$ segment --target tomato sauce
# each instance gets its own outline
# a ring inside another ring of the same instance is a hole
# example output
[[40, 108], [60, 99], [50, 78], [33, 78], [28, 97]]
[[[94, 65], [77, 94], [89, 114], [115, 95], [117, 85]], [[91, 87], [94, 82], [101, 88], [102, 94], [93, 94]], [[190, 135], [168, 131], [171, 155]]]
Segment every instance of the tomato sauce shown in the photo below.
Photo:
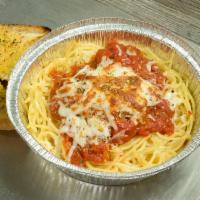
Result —
[[[168, 101], [160, 99], [160, 102], [153, 106], [148, 106], [144, 107], [137, 104], [133, 89], [133, 93], [126, 93], [117, 89], [113, 89], [108, 84], [115, 84], [116, 87], [125, 84], [127, 81], [124, 77], [121, 81], [106, 77], [107, 80], [96, 80], [96, 87], [106, 92], [109, 90], [116, 95], [121, 96], [126, 101], [142, 112], [142, 118], [138, 124], [125, 117], [121, 117], [117, 112], [112, 113], [114, 117], [117, 126], [117, 130], [111, 129], [111, 135], [109, 141], [102, 141], [97, 144], [88, 144], [83, 147], [77, 145], [71, 156], [70, 161], [72, 164], [85, 167], [87, 161], [96, 164], [101, 164], [110, 160], [110, 152], [111, 144], [122, 144], [127, 142], [137, 135], [144, 136], [157, 132], [169, 135], [174, 132], [174, 125], [172, 122], [172, 118], [175, 112], [170, 109]], [[147, 64], [149, 61], [140, 50], [135, 47], [128, 45], [127, 46], [113, 42], [108, 43], [104, 49], [100, 49], [92, 59], [89, 65], [94, 68], [100, 63], [103, 57], [111, 59], [116, 63], [118, 62], [122, 64], [122, 67], [129, 67], [133, 69], [135, 73], [144, 79], [149, 81], [161, 89], [164, 87], [165, 80], [166, 78], [156, 64], [151, 64], [151, 70], [147, 69]], [[49, 107], [53, 119], [61, 122], [62, 118], [58, 113], [59, 106], [57, 101], [64, 101], [63, 99], [59, 99], [55, 97], [56, 92], [64, 83], [68, 77], [71, 77], [77, 73], [81, 66], [73, 66], [70, 73], [66, 73], [53, 70], [49, 74], [53, 81], [53, 84], [50, 93], [50, 103]], [[61, 133], [62, 143], [65, 149], [66, 153], [68, 153], [73, 143], [73, 138], [66, 133]], [[128, 80], [129, 83], [134, 82], [132, 85], [140, 85], [140, 81], [134, 78], [133, 80]], [[114, 98], [110, 98], [111, 107], [117, 105], [117, 100]], [[72, 104], [77, 101], [76, 97], [67, 100]], [[106, 82], [107, 88], [104, 83], [101, 89], [101, 81]], [[94, 94], [90, 94], [85, 101], [87, 101]], [[84, 117], [88, 115], [88, 113], [83, 113]], [[84, 76], [78, 77], [84, 79]]]
[[[86, 146], [82, 148], [78, 145], [77, 146], [73, 152], [70, 159], [70, 163], [74, 164], [75, 165], [84, 167], [86, 163], [86, 161], [89, 161], [95, 164], [100, 164], [110, 160], [110, 155], [109, 153], [110, 145], [107, 143], [102, 142], [98, 144], [94, 144], [86, 145]], [[73, 140], [67, 133], [65, 134], [61, 134], [62, 139], [62, 143], [65, 149], [66, 153], [69, 153], [71, 147], [72, 147]]]
[[160, 70], [156, 64], [152, 65], [151, 71], [150, 72], [147, 68], [147, 64], [149, 61], [143, 54], [140, 50], [135, 47], [128, 45], [126, 46], [122, 44], [118, 44], [118, 43], [114, 41], [109, 43], [108, 43], [105, 49], [101, 49], [97, 52], [95, 57], [93, 59], [92, 63], [97, 65], [98, 64], [99, 64], [104, 56], [108, 58], [113, 59], [115, 63], [120, 62], [123, 66], [127, 66], [132, 68], [135, 72], [137, 74], [141, 77], [146, 80], [150, 80], [157, 85], [162, 88], [164, 85], [165, 77]]

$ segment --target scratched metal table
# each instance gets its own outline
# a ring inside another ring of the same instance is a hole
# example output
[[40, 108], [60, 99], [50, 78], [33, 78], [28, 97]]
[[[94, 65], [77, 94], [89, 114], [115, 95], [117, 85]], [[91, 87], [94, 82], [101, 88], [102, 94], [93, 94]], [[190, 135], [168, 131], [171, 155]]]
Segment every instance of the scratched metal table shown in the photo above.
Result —
[[[62, 173], [62, 172], [33, 153], [14, 131], [6, 133], [2, 131], [0, 134], [0, 200], [57, 200], [68, 199], [72, 200], [79, 199], [97, 199], [101, 200], [108, 199], [125, 199], [148, 200], [200, 200], [200, 148], [180, 164], [171, 170], [140, 182], [135, 183], [131, 185], [118, 187], [110, 187], [87, 184], [71, 178]], [[53, 28], [77, 20], [90, 17], [105, 16], [116, 16], [142, 20], [155, 23], [162, 25], [185, 38], [189, 41], [194, 48], [199, 48], [200, 40], [200, 1], [196, 0], [189, 1], [185, 0], [180, 1], [174, 0], [131, 0], [47, 0], [0, 0], [0, 23], [16, 23], [39, 24]]]

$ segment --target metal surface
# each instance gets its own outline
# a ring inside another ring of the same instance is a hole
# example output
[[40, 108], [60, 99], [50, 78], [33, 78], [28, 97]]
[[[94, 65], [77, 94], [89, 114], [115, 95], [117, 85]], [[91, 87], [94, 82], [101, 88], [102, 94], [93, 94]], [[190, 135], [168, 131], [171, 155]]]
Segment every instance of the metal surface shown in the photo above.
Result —
[[191, 142], [175, 157], [161, 165], [148, 169], [130, 173], [108, 173], [98, 172], [74, 166], [63, 161], [57, 158], [51, 154], [35, 141], [28, 132], [21, 120], [21, 116], [19, 108], [20, 103], [18, 100], [19, 93], [24, 81], [26, 80], [26, 73], [29, 75], [34, 72], [34, 67], [33, 63], [37, 61], [36, 68], [38, 71], [38, 61], [43, 58], [39, 57], [45, 52], [49, 50], [51, 51], [51, 58], [54, 55], [52, 49], [55, 44], [58, 44], [66, 39], [70, 39], [77, 36], [81, 36], [87, 33], [95, 33], [109, 31], [134, 33], [139, 42], [149, 41], [150, 37], [150, 44], [163, 44], [155, 47], [165, 49], [167, 48], [166, 52], [171, 52], [170, 48], [175, 49], [177, 53], [173, 61], [181, 63], [181, 69], [176, 69], [181, 73], [183, 77], [191, 80], [189, 84], [190, 89], [194, 97], [196, 102], [199, 102], [200, 82], [200, 69], [198, 64], [199, 58], [198, 54], [178, 37], [160, 27], [145, 23], [116, 18], [101, 18], [99, 19], [91, 19], [82, 21], [65, 26], [58, 29], [49, 34], [50, 35], [34, 46], [21, 58], [13, 72], [10, 79], [7, 91], [7, 106], [8, 114], [16, 129], [22, 137], [32, 149], [45, 159], [62, 169], [63, 171], [71, 176], [84, 181], [98, 184], [111, 185], [119, 185], [126, 184], [146, 178], [168, 169], [189, 155], [193, 150], [197, 148], [200, 142], [199, 124], [200, 116], [200, 108], [197, 104], [196, 111], [197, 114], [194, 126], [194, 136]]

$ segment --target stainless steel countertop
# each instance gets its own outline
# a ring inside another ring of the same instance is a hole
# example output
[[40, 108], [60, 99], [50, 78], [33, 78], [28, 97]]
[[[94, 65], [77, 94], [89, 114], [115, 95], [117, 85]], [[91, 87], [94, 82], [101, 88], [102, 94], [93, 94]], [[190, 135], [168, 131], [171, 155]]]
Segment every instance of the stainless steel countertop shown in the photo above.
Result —
[[110, 199], [119, 200], [123, 199], [130, 200], [128, 199], [145, 200], [200, 200], [200, 175], [199, 171], [200, 167], [200, 163], [199, 159], [200, 149], [193, 153], [190, 157], [174, 168], [168, 171], [156, 176], [134, 184], [126, 186], [116, 187], [99, 186], [81, 182], [71, 178], [33, 153], [21, 139], [15, 134], [10, 133], [0, 135], [0, 199], [3, 200], [60, 200], [68, 199], [72, 200], [83, 199], [90, 199], [101, 200]]
[[[131, 185], [118, 187], [110, 187], [87, 184], [71, 178], [33, 153], [17, 134], [13, 132], [6, 133], [2, 131], [0, 134], [0, 200], [35, 200], [90, 199], [121, 199], [152, 200], [200, 200], [200, 148], [196, 151], [188, 158], [171, 170], [156, 176]], [[140, 19], [160, 24], [182, 36], [193, 41], [191, 44], [195, 48], [199, 48], [196, 43], [200, 44], [200, 2], [197, 0], [186, 1], [158, 0], [149, 1], [145, 0], [138, 1], [128, 0], [70, 0], [0, 0], [0, 23], [17, 23], [38, 24], [48, 26], [52, 28], [80, 19], [97, 16], [114, 16], [125, 17], [135, 19]], [[142, 9], [139, 16], [133, 9]], [[157, 17], [149, 15], [155, 11]], [[124, 3], [124, 8], [120, 2]]]

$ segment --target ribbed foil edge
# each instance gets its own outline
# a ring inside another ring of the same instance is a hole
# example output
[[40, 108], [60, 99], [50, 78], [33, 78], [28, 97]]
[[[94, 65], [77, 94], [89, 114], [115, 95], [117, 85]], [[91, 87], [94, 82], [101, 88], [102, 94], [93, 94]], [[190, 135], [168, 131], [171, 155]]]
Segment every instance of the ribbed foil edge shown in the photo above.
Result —
[[18, 103], [18, 94], [20, 86], [24, 76], [31, 65], [39, 56], [52, 46], [66, 39], [86, 33], [109, 30], [110, 31], [126, 31], [145, 35], [161, 42], [173, 48], [193, 66], [193, 68], [200, 81], [200, 70], [198, 62], [200, 61], [198, 54], [186, 43], [177, 36], [159, 26], [157, 26], [143, 22], [126, 19], [116, 18], [93, 18], [91, 19], [83, 20], [78, 22], [72, 23], [54, 30], [43, 39], [31, 48], [21, 57], [11, 75], [7, 90], [7, 96], [6, 101], [8, 114], [11, 121], [19, 134], [30, 147], [33, 150], [40, 156], [58, 167], [67, 174], [77, 179], [95, 184], [112, 185], [120, 185], [127, 184], [138, 181], [166, 170], [178, 163], [194, 151], [200, 143], [200, 135], [199, 130], [189, 145], [175, 157], [163, 164], [155, 167], [140, 171], [127, 173], [113, 173], [99, 172], [74, 166], [59, 159], [50, 153], [37, 142], [26, 129], [20, 118]]

